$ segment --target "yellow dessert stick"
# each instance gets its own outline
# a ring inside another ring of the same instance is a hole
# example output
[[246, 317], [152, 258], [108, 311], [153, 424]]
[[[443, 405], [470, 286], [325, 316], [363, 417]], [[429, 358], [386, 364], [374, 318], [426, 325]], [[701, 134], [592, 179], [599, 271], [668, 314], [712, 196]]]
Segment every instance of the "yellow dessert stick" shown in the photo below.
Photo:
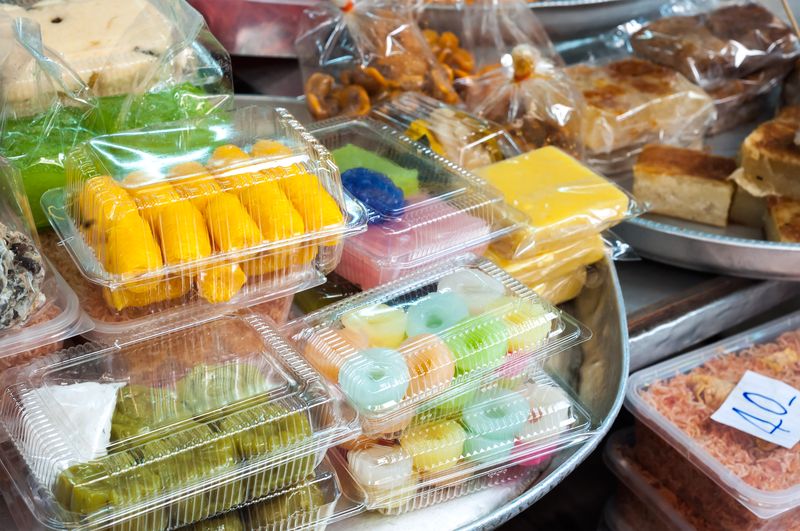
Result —
[[215, 179], [209, 172], [206, 167], [197, 162], [187, 162], [175, 166], [171, 169], [170, 174], [172, 185], [182, 197], [189, 200], [202, 212], [210, 199], [222, 192], [222, 189]]
[[197, 279], [197, 286], [199, 295], [211, 303], [219, 303], [226, 302], [239, 292], [246, 282], [247, 277], [243, 270], [236, 264], [226, 264], [213, 267], [200, 272]]
[[289, 147], [277, 141], [271, 140], [257, 140], [254, 144], [251, 150], [252, 155], [256, 157], [283, 156], [291, 155], [293, 152]]
[[78, 204], [81, 218], [80, 223], [89, 235], [88, 242], [93, 248], [104, 242], [108, 231], [115, 221], [122, 219], [130, 214], [138, 217], [137, 205], [125, 189], [115, 182], [109, 175], [90, 178], [84, 185], [78, 198]]
[[215, 247], [218, 251], [225, 252], [240, 249], [245, 249], [260, 244], [264, 238], [258, 226], [250, 216], [237, 197], [230, 193], [221, 193], [209, 201], [205, 210], [205, 216], [208, 229]]
[[[101, 258], [107, 271], [112, 274], [131, 277], [162, 268], [164, 264], [161, 250], [154, 237], [149, 225], [138, 215], [127, 215], [124, 219], [118, 220], [111, 225]], [[151, 277], [147, 282], [127, 284], [124, 286], [132, 292], [141, 293], [146, 292], [155, 280]]]
[[170, 300], [184, 296], [189, 290], [191, 286], [191, 280], [182, 278], [176, 278], [161, 282], [155, 283], [149, 288], [139, 293], [123, 288], [112, 290], [104, 287], [103, 294], [104, 298], [107, 303], [118, 311], [124, 310], [129, 307], [142, 307], [161, 302]]
[[167, 264], [175, 264], [191, 262], [208, 257], [212, 254], [211, 242], [205, 220], [199, 210], [189, 200], [181, 199], [162, 210], [160, 215], [151, 224], [154, 232], [161, 245], [164, 259]]
[[178, 193], [169, 182], [163, 181], [159, 181], [148, 184], [140, 185], [138, 183], [147, 178], [144, 173], [134, 172], [125, 177], [122, 182], [131, 196], [135, 201], [139, 210], [140, 215], [152, 226], [155, 224], [164, 209], [168, 208], [170, 204], [174, 203], [182, 199]]
[[253, 159], [240, 148], [234, 145], [224, 145], [215, 149], [208, 162], [208, 167], [213, 173], [218, 183], [227, 191], [235, 193], [264, 180], [263, 176], [257, 171], [253, 171], [253, 166], [248, 162]]

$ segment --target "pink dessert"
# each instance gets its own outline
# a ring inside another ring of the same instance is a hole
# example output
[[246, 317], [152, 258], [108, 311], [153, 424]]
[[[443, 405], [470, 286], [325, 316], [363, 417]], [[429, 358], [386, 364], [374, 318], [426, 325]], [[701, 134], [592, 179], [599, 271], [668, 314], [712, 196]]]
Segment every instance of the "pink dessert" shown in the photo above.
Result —
[[401, 277], [441, 259], [469, 252], [481, 255], [487, 248], [491, 229], [484, 220], [466, 213], [439, 199], [418, 198], [408, 201], [413, 206], [407, 207], [402, 217], [371, 225], [366, 232], [348, 239], [345, 244], [341, 261], [336, 270], [338, 274], [365, 290]]

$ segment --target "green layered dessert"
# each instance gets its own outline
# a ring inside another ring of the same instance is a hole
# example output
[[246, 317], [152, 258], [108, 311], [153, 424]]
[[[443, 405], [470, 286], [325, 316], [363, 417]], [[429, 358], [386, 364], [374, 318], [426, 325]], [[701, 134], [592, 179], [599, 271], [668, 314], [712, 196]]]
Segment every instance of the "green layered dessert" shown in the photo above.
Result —
[[316, 483], [310, 483], [285, 493], [255, 504], [243, 510], [243, 517], [248, 529], [255, 529], [264, 528], [279, 522], [286, 522], [286, 528], [297, 527], [307, 522], [312, 513], [326, 503], [324, 494]]
[[269, 390], [269, 383], [259, 367], [251, 364], [235, 362], [215, 366], [197, 365], [185, 376], [176, 383], [177, 395], [184, 405], [193, 415], [198, 416], [220, 412], [231, 405], [238, 407], [238, 403], [248, 399], [266, 394]]
[[[129, 100], [127, 95], [102, 97], [82, 106], [57, 105], [45, 112], [34, 116], [7, 120], [1, 129], [0, 154], [11, 161], [20, 170], [37, 226], [46, 228], [47, 222], [40, 204], [41, 195], [48, 189], [65, 186], [65, 162], [67, 153], [78, 144], [97, 136], [157, 124], [214, 115], [227, 108], [224, 95], [213, 95], [191, 84], [181, 84], [167, 90], [139, 95]], [[214, 137], [211, 129], [216, 123], [210, 120], [207, 127], [199, 127], [179, 138], [151, 135], [152, 146], [153, 150], [175, 151], [177, 145], [189, 149], [193, 146], [208, 146]]]

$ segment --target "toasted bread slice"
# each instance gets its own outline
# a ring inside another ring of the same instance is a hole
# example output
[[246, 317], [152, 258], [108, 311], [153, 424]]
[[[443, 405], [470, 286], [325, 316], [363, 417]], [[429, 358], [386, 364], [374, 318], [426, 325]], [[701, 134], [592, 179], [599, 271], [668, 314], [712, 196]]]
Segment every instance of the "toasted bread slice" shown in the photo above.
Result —
[[736, 163], [732, 159], [710, 155], [704, 152], [670, 146], [652, 145], [645, 146], [634, 167], [634, 179], [633, 190], [636, 198], [649, 204], [651, 212], [664, 215], [722, 227], [726, 227], [735, 187], [727, 178], [736, 168]]
[[768, 210], [765, 219], [765, 229], [768, 239], [779, 242], [800, 243], [800, 201], [783, 198], [773, 197], [767, 198], [767, 206]]
[[795, 141], [797, 132], [800, 127], [800, 107], [787, 107], [773, 120], [763, 123], [746, 138], [741, 149], [742, 166], [746, 174], [760, 183], [764, 193], [787, 197], [791, 199], [800, 199], [800, 146]]

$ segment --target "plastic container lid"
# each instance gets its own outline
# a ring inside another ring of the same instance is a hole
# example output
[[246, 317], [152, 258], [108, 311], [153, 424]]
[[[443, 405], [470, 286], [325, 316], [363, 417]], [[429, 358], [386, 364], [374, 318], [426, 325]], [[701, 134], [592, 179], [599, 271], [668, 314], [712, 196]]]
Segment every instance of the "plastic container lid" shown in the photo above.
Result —
[[547, 468], [553, 455], [560, 450], [585, 439], [589, 428], [588, 416], [580, 404], [549, 377], [541, 372], [531, 377], [491, 383], [479, 389], [472, 400], [466, 403], [463, 410], [437, 413], [413, 424], [398, 440], [359, 440], [346, 449], [340, 448], [330, 451], [344, 486], [346, 496], [366, 509], [395, 514], [428, 506], [505, 482], [525, 474], [538, 473]]
[[590, 335], [578, 323], [548, 304], [488, 260], [463, 255], [444, 266], [430, 267], [391, 284], [358, 294], [287, 324], [293, 339], [309, 361], [331, 382], [336, 384], [360, 412], [364, 434], [368, 436], [390, 438], [398, 435], [429, 409], [461, 409], [481, 384], [534, 371], [545, 358], [582, 341]]
[[415, 269], [433, 262], [467, 252], [482, 253], [489, 241], [518, 229], [526, 218], [521, 213], [503, 203], [502, 196], [484, 182], [387, 126], [368, 119], [321, 123], [310, 129], [313, 135], [330, 150], [342, 174], [342, 183], [349, 193], [364, 204], [369, 213], [370, 223], [366, 233], [350, 238], [345, 246], [338, 274], [366, 289], [395, 279]]
[[[28, 202], [18, 172], [0, 157], [0, 301], [0, 357], [7, 358], [23, 352], [33, 353], [38, 349], [64, 340], [87, 331], [89, 327], [80, 310], [77, 297], [58, 274], [53, 271], [49, 263], [41, 252], [38, 237], [34, 228]], [[17, 357], [9, 363], [21, 360]], [[6, 365], [3, 359], [0, 366]]]
[[[797, 363], [800, 358], [800, 311], [731, 338], [640, 371], [631, 376], [626, 395], [626, 407], [646, 426], [682, 454], [704, 474], [759, 518], [767, 519], [800, 505], [800, 478], [797, 474], [798, 467], [792, 465], [800, 456], [800, 447], [796, 446], [790, 450], [767, 443], [709, 419], [748, 369], [796, 387], [800, 386], [800, 374]], [[755, 484], [760, 478], [773, 480], [773, 486]], [[777, 474], [772, 466], [778, 466], [783, 469]]]
[[370, 114], [378, 119], [391, 125], [410, 138], [426, 146], [439, 155], [464, 168], [471, 170], [520, 154], [522, 151], [507, 132], [499, 125], [466, 112], [419, 93], [406, 93], [373, 109]]
[[[678, 530], [694, 529], [693, 527], [674, 505], [659, 492], [654, 479], [645, 477], [642, 472], [641, 467], [629, 457], [630, 450], [633, 443], [633, 430], [626, 429], [613, 433], [606, 443], [603, 455], [606, 465], [630, 492], [637, 496], [641, 502], [658, 516], [660, 521], [666, 528]], [[620, 529], [615, 524], [614, 529]]]
[[103, 349], [89, 343], [4, 373], [0, 423], [14, 444], [15, 453], [0, 456], [21, 495], [38, 520], [49, 528], [104, 528], [111, 525], [150, 528], [176, 527], [198, 521], [264, 496], [306, 478], [319, 463], [326, 449], [358, 435], [358, 423], [354, 411], [334, 397], [307, 363], [278, 336], [273, 326], [255, 315], [225, 317], [171, 334]]
[[49, 219], [82, 275], [100, 291], [112, 316], [96, 318], [98, 333], [115, 339], [171, 329], [214, 317], [221, 312], [220, 305], [235, 308], [253, 305], [320, 283], [339, 261], [343, 237], [364, 230], [366, 221], [362, 207], [344, 199], [338, 171], [327, 150], [312, 138], [286, 110], [251, 107], [226, 114], [97, 137], [72, 150], [67, 160], [67, 187], [48, 191], [41, 200]]

